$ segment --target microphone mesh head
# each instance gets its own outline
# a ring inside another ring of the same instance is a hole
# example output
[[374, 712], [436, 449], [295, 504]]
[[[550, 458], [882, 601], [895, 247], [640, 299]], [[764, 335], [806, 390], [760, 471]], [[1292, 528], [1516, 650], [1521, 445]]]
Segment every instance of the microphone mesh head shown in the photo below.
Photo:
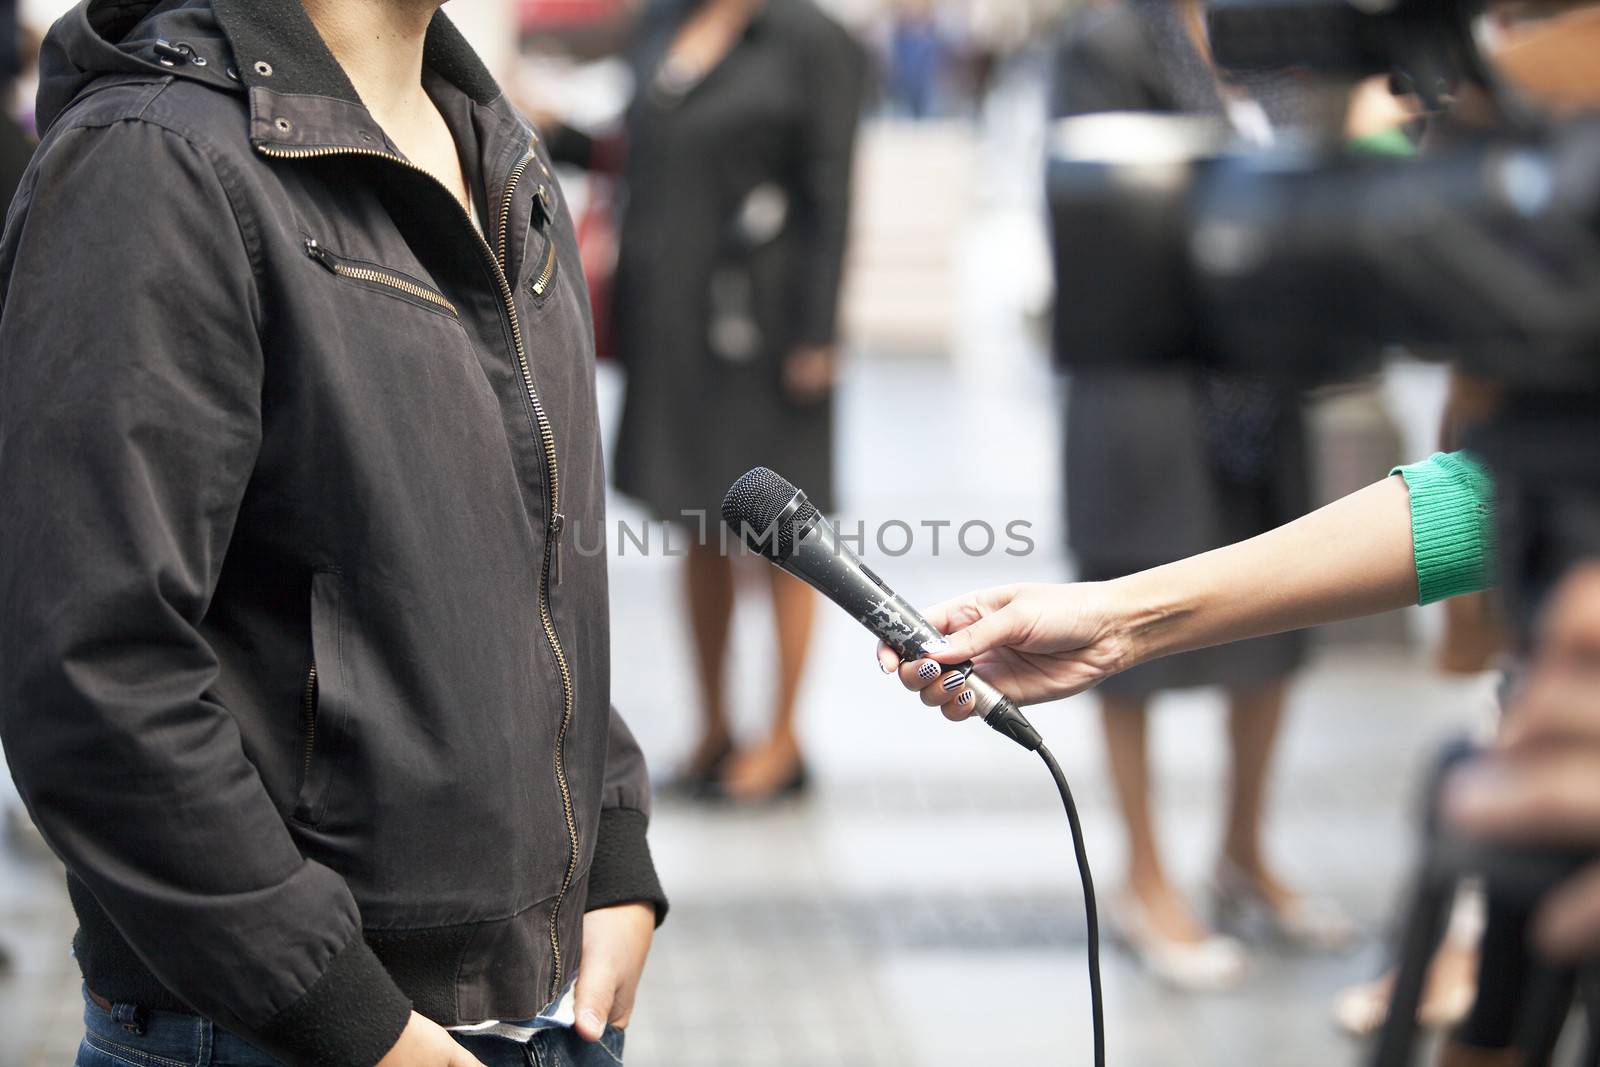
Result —
[[796, 512], [780, 525], [775, 525], [780, 515], [799, 490], [786, 479], [765, 467], [757, 467], [736, 480], [725, 495], [721, 510], [724, 521], [752, 550], [776, 560], [786, 559], [793, 551], [796, 530], [805, 528], [820, 513], [804, 496]]

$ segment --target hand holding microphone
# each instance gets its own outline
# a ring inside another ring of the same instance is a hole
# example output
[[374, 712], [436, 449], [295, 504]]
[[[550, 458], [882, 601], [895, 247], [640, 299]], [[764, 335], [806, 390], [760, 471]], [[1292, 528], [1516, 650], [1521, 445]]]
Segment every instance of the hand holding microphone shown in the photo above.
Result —
[[953, 721], [964, 720], [975, 710], [975, 700], [969, 698], [962, 665], [970, 660], [972, 670], [1023, 706], [1075, 695], [1133, 664], [1136, 646], [1115, 602], [1102, 584], [1052, 585], [1034, 583], [1002, 586], [975, 591], [928, 609], [924, 614], [929, 623], [945, 635], [942, 642], [929, 642], [923, 655], [903, 660], [887, 643], [878, 645], [878, 663], [885, 673], [898, 673], [903, 684]]

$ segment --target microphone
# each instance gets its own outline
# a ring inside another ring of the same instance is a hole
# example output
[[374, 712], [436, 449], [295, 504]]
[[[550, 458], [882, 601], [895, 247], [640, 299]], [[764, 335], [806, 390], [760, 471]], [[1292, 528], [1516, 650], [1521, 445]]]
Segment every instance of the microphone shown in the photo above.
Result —
[[[945, 636], [871, 570], [839, 539], [837, 532], [799, 488], [769, 469], [759, 466], [737, 479], [725, 495], [721, 509], [724, 522], [750, 549], [822, 593], [858, 621], [905, 660], [923, 656], [929, 645], [942, 641]], [[971, 660], [950, 668], [967, 673], [966, 686], [975, 696], [975, 709], [985, 723], [1031, 752], [1039, 749], [1044, 742], [1013, 701], [973, 672]]]

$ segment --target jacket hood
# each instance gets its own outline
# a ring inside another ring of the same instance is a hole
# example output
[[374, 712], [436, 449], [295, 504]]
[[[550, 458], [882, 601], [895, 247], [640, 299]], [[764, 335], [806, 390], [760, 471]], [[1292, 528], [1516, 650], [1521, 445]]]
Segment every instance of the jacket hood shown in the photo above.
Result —
[[169, 75], [203, 81], [228, 91], [242, 92], [227, 35], [219, 24], [208, 0], [163, 0], [140, 3], [112, 0], [84, 0], [59, 19], [47, 34], [41, 50], [39, 87], [36, 108], [38, 128], [43, 133], [92, 80], [109, 75]]

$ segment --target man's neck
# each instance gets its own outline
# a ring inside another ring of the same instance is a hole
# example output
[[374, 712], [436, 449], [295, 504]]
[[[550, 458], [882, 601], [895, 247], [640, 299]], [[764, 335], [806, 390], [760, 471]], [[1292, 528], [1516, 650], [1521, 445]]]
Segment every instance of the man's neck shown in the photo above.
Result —
[[419, 108], [429, 106], [421, 82], [424, 42], [429, 24], [443, 0], [301, 0], [303, 7], [368, 109], [384, 125], [387, 119], [403, 125], [413, 120]]

